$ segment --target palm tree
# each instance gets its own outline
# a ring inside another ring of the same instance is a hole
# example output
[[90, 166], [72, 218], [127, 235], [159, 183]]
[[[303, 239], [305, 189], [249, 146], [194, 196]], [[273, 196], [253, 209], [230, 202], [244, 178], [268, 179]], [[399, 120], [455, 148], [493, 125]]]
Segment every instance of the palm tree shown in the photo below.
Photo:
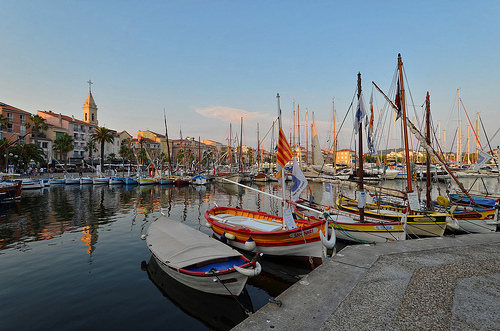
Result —
[[100, 162], [101, 172], [104, 168], [104, 147], [105, 143], [112, 143], [114, 142], [114, 138], [113, 131], [107, 128], [103, 127], [100, 127], [96, 129], [96, 130], [91, 136], [92, 141], [93, 141], [100, 144], [100, 153], [101, 155]]
[[41, 131], [47, 131], [49, 127], [47, 123], [46, 124], [46, 119], [38, 115], [31, 115], [29, 120], [26, 126], [27, 128], [31, 129], [32, 133], [36, 133], [35, 137], [39, 136]]
[[133, 149], [125, 145], [123, 145], [120, 147], [119, 154], [122, 158], [122, 162], [123, 176], [124, 174], [124, 168], [125, 160], [130, 158], [133, 157]]
[[89, 140], [84, 148], [85, 151], [89, 153], [89, 157], [92, 158], [92, 156], [93, 152], [97, 152], [97, 149], [94, 141], [93, 140]]
[[35, 144], [24, 144], [20, 145], [18, 144], [10, 149], [10, 152], [18, 156], [16, 159], [17, 166], [22, 165], [25, 171], [27, 167], [31, 162], [35, 162], [37, 164], [45, 164], [45, 154], [42, 148]]
[[74, 148], [73, 143], [73, 139], [68, 133], [64, 133], [64, 135], [58, 137], [54, 142], [53, 146], [53, 150], [59, 153], [63, 156], [63, 161], [65, 161], [67, 156], [67, 153], [73, 150]]

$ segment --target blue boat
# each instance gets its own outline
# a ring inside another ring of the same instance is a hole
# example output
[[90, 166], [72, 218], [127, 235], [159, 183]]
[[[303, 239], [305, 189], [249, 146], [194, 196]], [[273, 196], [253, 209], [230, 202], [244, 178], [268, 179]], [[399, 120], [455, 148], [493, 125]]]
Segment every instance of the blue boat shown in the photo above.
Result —
[[[495, 207], [495, 198], [490, 198], [478, 196], [471, 195], [476, 205], [478, 205], [484, 207], [491, 208]], [[463, 204], [472, 204], [471, 199], [464, 194], [448, 194], [452, 202]]]
[[127, 185], [137, 185], [138, 183], [137, 179], [132, 177], [125, 177], [123, 180], [124, 184]]

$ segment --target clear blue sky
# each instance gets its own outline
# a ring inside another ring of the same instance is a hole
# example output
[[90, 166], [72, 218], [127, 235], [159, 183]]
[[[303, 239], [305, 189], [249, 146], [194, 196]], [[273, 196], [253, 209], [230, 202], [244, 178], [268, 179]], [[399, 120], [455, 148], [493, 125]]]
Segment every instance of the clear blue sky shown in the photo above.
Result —
[[[326, 145], [331, 119], [331, 104], [334, 97], [338, 123], [346, 113], [355, 90], [358, 70], [362, 74], [365, 99], [368, 103], [373, 80], [385, 91], [389, 91], [397, 63], [397, 54], [401, 52], [414, 104], [423, 105], [426, 91], [430, 92], [434, 122], [441, 120], [450, 144], [458, 123], [457, 88], [461, 89], [462, 102], [473, 119], [479, 111], [490, 138], [500, 126], [499, 98], [500, 84], [500, 2], [496, 1], [301, 1], [46, 1], [2, 0], [0, 4], [0, 34], [2, 49], [0, 57], [0, 101], [33, 113], [37, 110], [51, 110], [82, 119], [82, 107], [88, 92], [88, 79], [93, 80], [92, 91], [98, 107], [98, 124], [117, 130], [126, 130], [135, 136], [138, 129], [164, 133], [163, 108], [167, 113], [169, 138], [178, 138], [181, 125], [183, 136], [227, 142], [230, 122], [239, 135], [240, 117], [244, 116], [243, 143], [255, 147], [258, 121], [262, 138], [277, 114], [276, 93], [280, 93], [286, 133], [290, 131], [292, 101], [299, 104], [303, 123], [306, 108], [315, 114], [321, 143]], [[348, 115], [343, 128], [339, 148], [352, 147], [352, 116]], [[383, 98], [377, 93], [376, 108], [383, 108]], [[492, 142], [500, 145], [499, 133]]]

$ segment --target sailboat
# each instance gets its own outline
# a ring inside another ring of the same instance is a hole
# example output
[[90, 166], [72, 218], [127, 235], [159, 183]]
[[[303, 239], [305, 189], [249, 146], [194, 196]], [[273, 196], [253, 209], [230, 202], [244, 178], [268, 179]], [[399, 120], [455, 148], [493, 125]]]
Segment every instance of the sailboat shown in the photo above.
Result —
[[[328, 240], [328, 231], [327, 224], [324, 220], [312, 221], [305, 219], [294, 219], [290, 209], [285, 208], [285, 200], [286, 184], [282, 179], [282, 216], [275, 216], [266, 213], [236, 208], [215, 206], [207, 211], [204, 216], [207, 221], [207, 226], [212, 229], [214, 235], [222, 241], [236, 248], [250, 252], [261, 252], [265, 255], [276, 256], [283, 256], [311, 261], [314, 266], [322, 263], [326, 257], [326, 249], [332, 249], [335, 243], [334, 233]], [[277, 95], [279, 126], [278, 153], [277, 161], [282, 170], [292, 158], [293, 154], [281, 126], [281, 110], [279, 104], [279, 94]]]

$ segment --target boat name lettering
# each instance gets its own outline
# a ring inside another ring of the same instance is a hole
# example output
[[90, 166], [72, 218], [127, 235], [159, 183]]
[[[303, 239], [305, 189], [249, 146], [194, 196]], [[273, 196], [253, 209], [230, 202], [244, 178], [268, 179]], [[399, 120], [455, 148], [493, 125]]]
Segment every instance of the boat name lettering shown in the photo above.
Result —
[[304, 235], [304, 236], [312, 234], [318, 232], [318, 229], [316, 228], [312, 228], [304, 231], [300, 231], [290, 234], [290, 238], [294, 238], [299, 237]]
[[395, 229], [394, 226], [375, 226], [374, 229], [377, 230], [393, 230]]

